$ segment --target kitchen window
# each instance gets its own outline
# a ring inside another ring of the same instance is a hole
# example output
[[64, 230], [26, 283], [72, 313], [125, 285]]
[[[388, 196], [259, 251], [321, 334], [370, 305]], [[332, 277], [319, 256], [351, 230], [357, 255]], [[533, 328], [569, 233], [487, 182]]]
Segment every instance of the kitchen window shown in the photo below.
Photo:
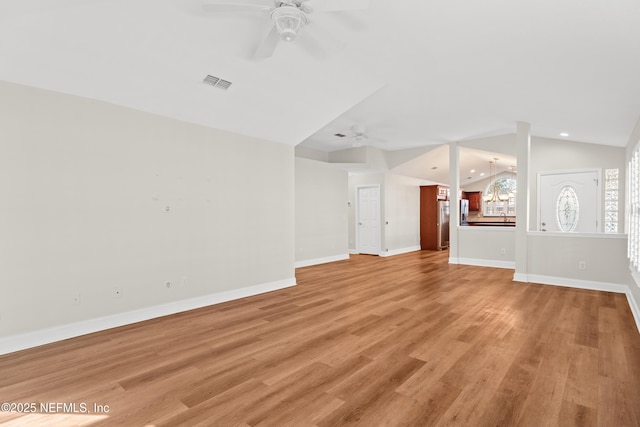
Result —
[[516, 215], [516, 204], [517, 182], [516, 177], [505, 177], [497, 178], [494, 182], [490, 183], [485, 192], [486, 196], [483, 200], [483, 210], [484, 216], [505, 216], [512, 217]]

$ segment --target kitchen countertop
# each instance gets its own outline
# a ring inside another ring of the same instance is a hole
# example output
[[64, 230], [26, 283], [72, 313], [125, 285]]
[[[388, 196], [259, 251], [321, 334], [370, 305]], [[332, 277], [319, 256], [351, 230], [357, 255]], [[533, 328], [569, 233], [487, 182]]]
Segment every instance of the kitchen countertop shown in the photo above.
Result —
[[504, 217], [475, 217], [467, 219], [467, 225], [472, 226], [515, 226], [515, 217], [507, 217], [506, 223]]

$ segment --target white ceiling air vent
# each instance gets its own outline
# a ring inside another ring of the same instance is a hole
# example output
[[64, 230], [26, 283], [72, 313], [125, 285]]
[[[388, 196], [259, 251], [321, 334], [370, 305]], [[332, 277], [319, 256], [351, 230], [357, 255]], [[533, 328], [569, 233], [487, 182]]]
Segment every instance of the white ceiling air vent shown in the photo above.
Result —
[[202, 82], [209, 85], [223, 90], [227, 90], [230, 86], [232, 83], [215, 76], [207, 75]]

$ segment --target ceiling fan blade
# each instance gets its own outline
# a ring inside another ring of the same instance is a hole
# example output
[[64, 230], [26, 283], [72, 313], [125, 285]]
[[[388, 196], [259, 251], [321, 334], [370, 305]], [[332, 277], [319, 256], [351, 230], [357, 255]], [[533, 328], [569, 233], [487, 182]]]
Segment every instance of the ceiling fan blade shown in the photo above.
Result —
[[312, 6], [315, 11], [328, 12], [336, 11], [355, 10], [369, 9], [369, 0], [316, 0], [312, 2]]
[[245, 0], [227, 1], [205, 0], [203, 3], [203, 8], [208, 11], [219, 12], [223, 12], [243, 10], [269, 10], [273, 8], [273, 4], [271, 1], [251, 0]]
[[274, 25], [269, 32], [262, 41], [256, 50], [254, 54], [254, 58], [259, 59], [263, 59], [271, 57], [280, 39], [279, 33]]

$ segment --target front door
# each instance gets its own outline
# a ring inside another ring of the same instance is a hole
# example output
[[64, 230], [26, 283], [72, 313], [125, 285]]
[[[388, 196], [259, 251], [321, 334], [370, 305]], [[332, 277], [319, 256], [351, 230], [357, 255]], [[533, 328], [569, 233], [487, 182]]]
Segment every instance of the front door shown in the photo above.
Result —
[[357, 187], [357, 208], [356, 229], [357, 249], [358, 253], [364, 254], [379, 255], [380, 249], [380, 190], [379, 186]]
[[539, 217], [538, 231], [561, 232], [575, 232], [594, 233], [598, 232], [599, 222], [599, 182], [600, 172], [596, 170], [589, 171], [574, 171], [555, 173], [540, 173], [538, 184], [539, 197], [538, 201]]

